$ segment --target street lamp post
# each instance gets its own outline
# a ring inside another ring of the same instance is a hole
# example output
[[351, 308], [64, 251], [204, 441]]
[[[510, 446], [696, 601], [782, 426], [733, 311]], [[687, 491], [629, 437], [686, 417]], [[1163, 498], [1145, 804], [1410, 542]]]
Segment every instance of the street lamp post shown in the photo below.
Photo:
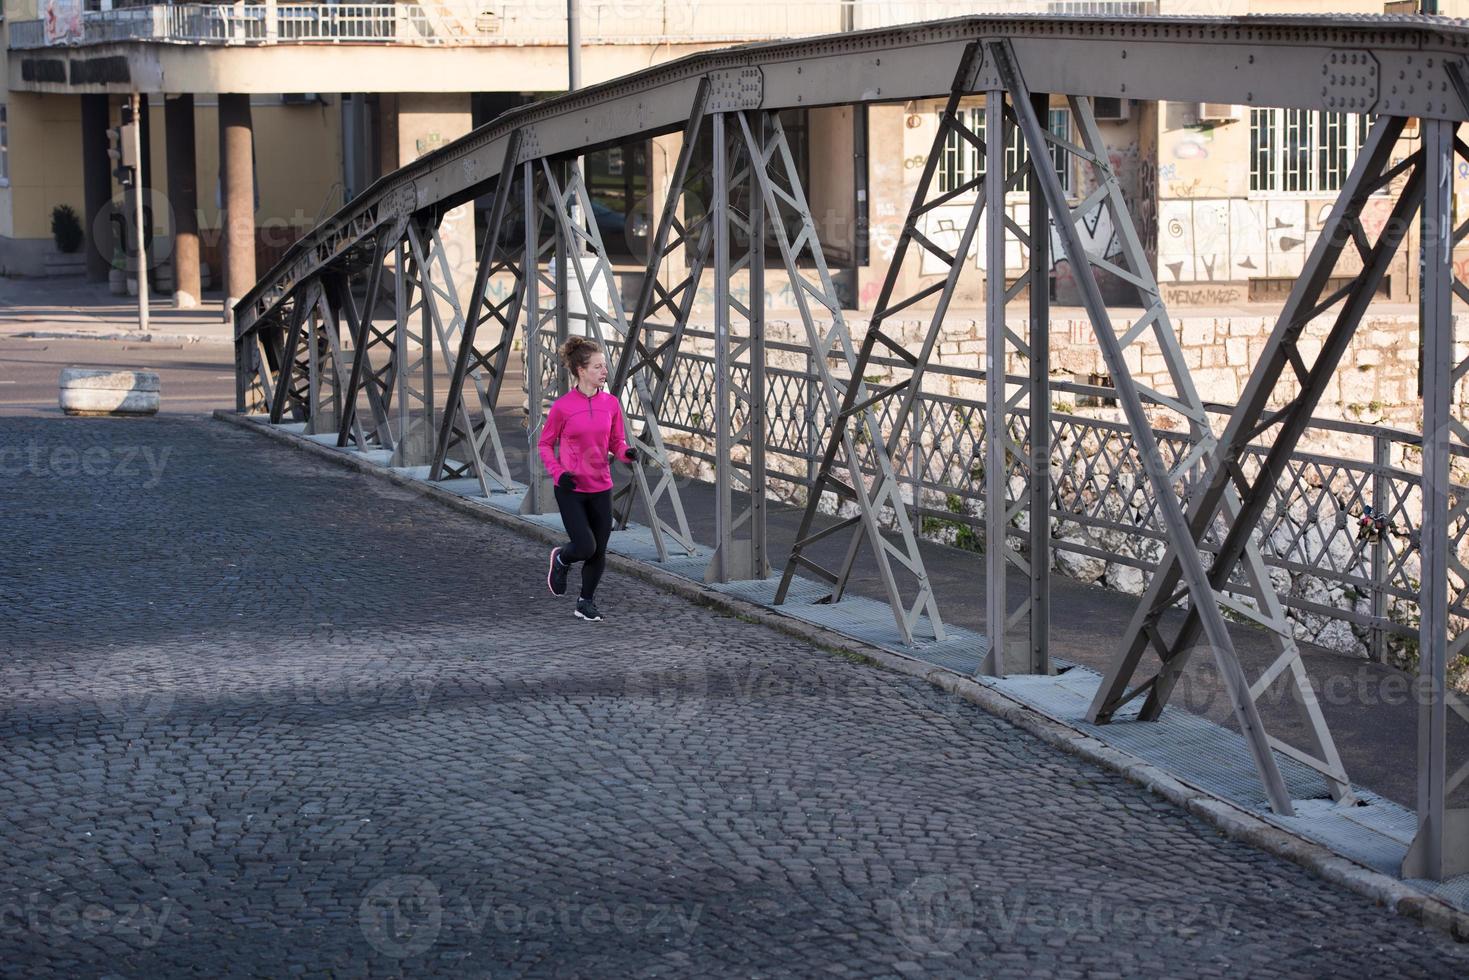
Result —
[[149, 310], [147, 248], [142, 180], [141, 131], [142, 113], [148, 110], [146, 103], [136, 92], [130, 96], [134, 124], [131, 128], [132, 156], [138, 164], [133, 184], [135, 221], [137, 240], [138, 317], [140, 330], [145, 332], [149, 330]]

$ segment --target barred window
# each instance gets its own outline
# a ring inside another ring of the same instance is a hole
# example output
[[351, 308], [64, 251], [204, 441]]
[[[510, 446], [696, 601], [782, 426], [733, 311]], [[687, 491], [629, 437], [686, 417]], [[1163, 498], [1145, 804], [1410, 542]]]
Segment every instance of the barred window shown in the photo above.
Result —
[[9, 185], [8, 151], [8, 105], [0, 102], [0, 185]]
[[1278, 191], [1303, 193], [1341, 190], [1371, 126], [1372, 117], [1362, 114], [1276, 108], [1250, 110], [1250, 190], [1255, 191]]
[[[975, 145], [956, 132], [947, 135], [937, 171], [940, 192], [947, 192], [984, 175], [987, 163]], [[1012, 173], [1029, 158], [1015, 125], [1007, 120], [1005, 128], [1006, 173]], [[1070, 194], [1072, 190], [1071, 171], [1068, 154], [1060, 147], [1051, 144], [1049, 148], [1053, 164], [1065, 193]], [[1063, 139], [1071, 140], [1071, 112], [1068, 108], [1049, 109], [1047, 122], [1050, 132]], [[982, 141], [986, 140], [986, 111], [984, 105], [960, 109], [960, 118]], [[1027, 176], [1014, 187], [1017, 192], [1030, 189]], [[942, 125], [942, 110], [939, 118]]]

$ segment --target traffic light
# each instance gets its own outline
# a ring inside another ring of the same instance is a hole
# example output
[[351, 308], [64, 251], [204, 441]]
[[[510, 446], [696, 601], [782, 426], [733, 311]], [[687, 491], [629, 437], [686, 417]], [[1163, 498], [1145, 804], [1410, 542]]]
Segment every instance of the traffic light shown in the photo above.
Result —
[[130, 186], [133, 181], [137, 164], [133, 148], [135, 136], [133, 131], [136, 123], [132, 122], [130, 111], [124, 106], [122, 117], [122, 125], [107, 129], [108, 145], [108, 154], [112, 162], [113, 177], [124, 187]]
[[117, 181], [125, 187], [130, 183], [131, 172], [123, 163], [122, 130], [119, 126], [107, 129], [108, 145], [108, 155], [112, 162], [112, 174]]

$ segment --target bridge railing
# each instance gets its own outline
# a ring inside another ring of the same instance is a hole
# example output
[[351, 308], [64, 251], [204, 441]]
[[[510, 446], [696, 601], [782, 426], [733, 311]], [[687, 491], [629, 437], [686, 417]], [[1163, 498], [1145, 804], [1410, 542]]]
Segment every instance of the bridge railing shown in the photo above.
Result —
[[[1329, 419], [1311, 419], [1311, 438], [1349, 444], [1358, 459], [1339, 453], [1294, 452], [1258, 534], [1278, 594], [1304, 638], [1347, 653], [1364, 651], [1378, 663], [1410, 654], [1417, 641], [1421, 501], [1418, 472], [1395, 465], [1419, 452], [1421, 434], [1389, 427]], [[1127, 422], [1077, 413], [1074, 405], [1104, 404], [1116, 395], [1111, 388], [1054, 381], [1055, 409], [1051, 416], [1051, 546], [1064, 571], [1136, 592], [1156, 567], [1168, 539]], [[952, 394], [958, 389], [983, 390], [986, 371], [931, 363], [892, 461], [906, 489], [904, 496], [926, 537], [980, 550], [985, 532], [984, 438], [987, 421], [985, 400]], [[810, 348], [803, 344], [766, 341], [770, 362], [805, 366], [766, 367], [767, 475], [792, 503], [804, 501], [819, 463], [829, 418]], [[693, 468], [714, 466], [715, 367], [711, 332], [690, 328], [658, 417], [673, 449]], [[1184, 433], [1159, 428], [1153, 431], [1169, 460], [1182, 460], [1193, 443]], [[1469, 547], [1469, 520], [1450, 528], [1450, 547], [1461, 553]], [[1368, 512], [1387, 517], [1384, 533], [1359, 535], [1361, 518]], [[1027, 415], [1016, 411], [1007, 422], [1018, 443], [1029, 444]], [[1247, 470], [1253, 475], [1269, 446], [1260, 444], [1248, 456]], [[736, 364], [731, 383], [748, 384], [748, 366]], [[1469, 606], [1457, 602], [1450, 612], [1461, 623], [1469, 619]], [[890, 372], [907, 368], [894, 358], [873, 358]], [[1225, 419], [1234, 406], [1210, 404], [1210, 413]], [[1011, 527], [1017, 549], [1027, 542], [1024, 527]], [[1222, 527], [1210, 536], [1203, 550], [1217, 551]], [[1453, 485], [1453, 500], [1469, 498], [1469, 486]], [[652, 347], [668, 332], [648, 325]], [[1456, 459], [1469, 462], [1469, 450], [1454, 446]], [[894, 419], [884, 415], [883, 432], [892, 432]], [[1196, 464], [1190, 480], [1203, 477]]]

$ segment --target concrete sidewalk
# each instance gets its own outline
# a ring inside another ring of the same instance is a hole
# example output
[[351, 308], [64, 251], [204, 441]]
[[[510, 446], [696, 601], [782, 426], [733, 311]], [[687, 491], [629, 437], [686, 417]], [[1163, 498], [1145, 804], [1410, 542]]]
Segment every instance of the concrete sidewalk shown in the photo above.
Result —
[[112, 295], [106, 285], [79, 277], [43, 279], [0, 278], [0, 336], [195, 343], [233, 345], [233, 327], [222, 319], [222, 298], [207, 298], [194, 310], [174, 310], [169, 296], [152, 296], [149, 308], [150, 330], [139, 330], [137, 297]]

